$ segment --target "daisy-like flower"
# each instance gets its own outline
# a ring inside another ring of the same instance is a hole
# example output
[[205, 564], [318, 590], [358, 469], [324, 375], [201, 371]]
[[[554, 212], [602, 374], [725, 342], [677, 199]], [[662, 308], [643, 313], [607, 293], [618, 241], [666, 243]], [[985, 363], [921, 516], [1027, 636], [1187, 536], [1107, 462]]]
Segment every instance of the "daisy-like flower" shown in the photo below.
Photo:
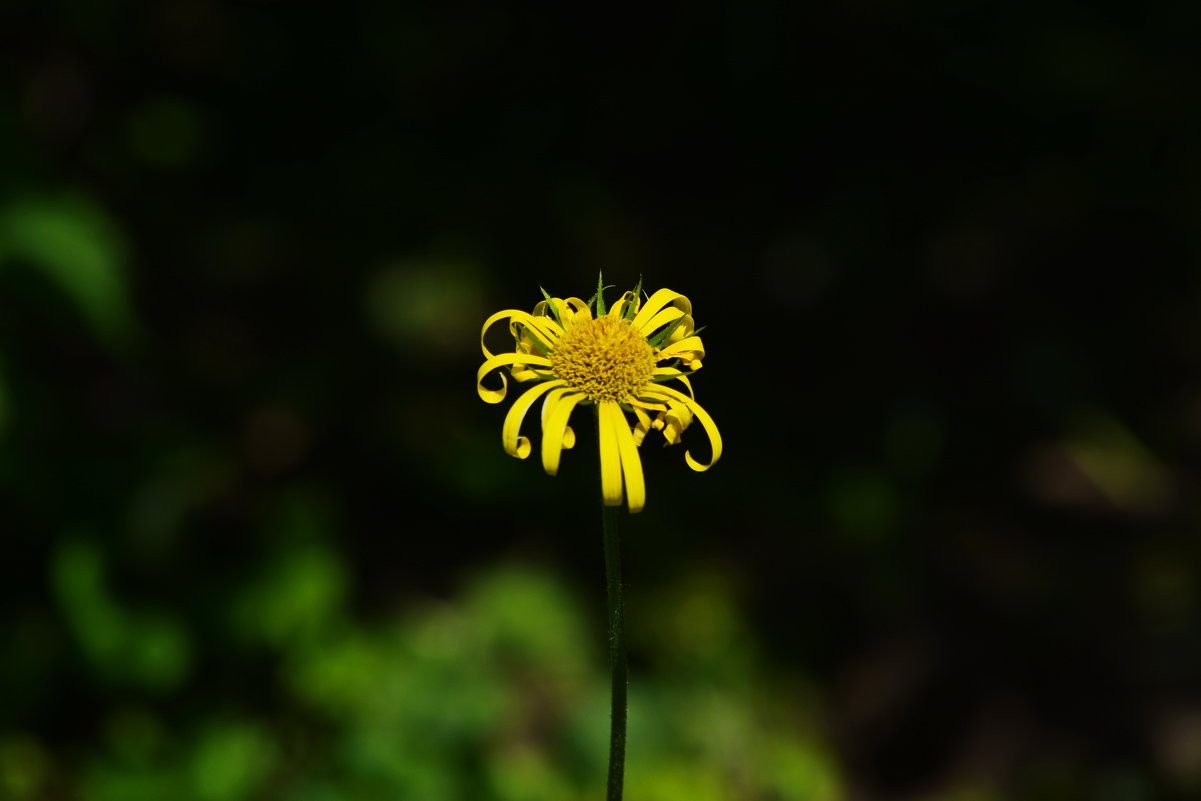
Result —
[[[502, 444], [508, 454], [524, 460], [532, 450], [530, 439], [519, 432], [528, 409], [541, 399], [541, 457], [546, 473], [556, 475], [562, 450], [573, 447], [576, 436], [567, 422], [576, 406], [595, 405], [597, 410], [602, 495], [605, 506], [619, 506], [626, 499], [630, 513], [641, 511], [645, 502], [645, 485], [638, 448], [651, 430], [661, 431], [668, 445], [678, 443], [684, 430], [695, 420], [704, 428], [712, 447], [708, 462], [700, 462], [686, 451], [685, 462], [695, 471], [706, 471], [721, 456], [721, 437], [711, 417], [696, 403], [688, 376], [701, 368], [705, 351], [691, 315], [691, 302], [684, 296], [668, 289], [659, 289], [642, 304], [639, 285], [606, 312], [602, 286], [589, 303], [574, 297], [563, 299], [547, 296], [529, 313], [518, 310], [503, 310], [486, 319], [480, 338], [485, 361], [477, 373], [477, 391], [487, 403], [501, 403], [507, 392], [506, 366], [515, 382], [534, 384], [516, 399], [502, 423]], [[490, 327], [505, 318], [515, 343], [514, 351], [493, 355], [483, 341]], [[484, 378], [501, 369], [501, 388], [485, 388]]]

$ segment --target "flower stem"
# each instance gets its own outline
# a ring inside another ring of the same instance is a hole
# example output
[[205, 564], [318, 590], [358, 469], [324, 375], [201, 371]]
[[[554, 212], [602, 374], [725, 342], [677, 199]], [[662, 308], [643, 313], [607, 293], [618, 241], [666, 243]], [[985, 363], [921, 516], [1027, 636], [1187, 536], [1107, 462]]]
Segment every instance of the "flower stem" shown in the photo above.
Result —
[[602, 505], [602, 519], [607, 585], [609, 635], [609, 655], [612, 679], [611, 692], [611, 729], [607, 793], [607, 801], [621, 801], [623, 792], [626, 739], [627, 699], [628, 680], [620, 554], [620, 541], [617, 522], [621, 507]]

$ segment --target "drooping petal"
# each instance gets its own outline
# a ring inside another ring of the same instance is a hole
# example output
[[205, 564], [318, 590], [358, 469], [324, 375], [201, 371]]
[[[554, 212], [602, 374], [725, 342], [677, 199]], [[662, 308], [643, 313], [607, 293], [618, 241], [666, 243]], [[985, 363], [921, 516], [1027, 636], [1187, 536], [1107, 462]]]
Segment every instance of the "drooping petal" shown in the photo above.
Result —
[[610, 419], [610, 425], [616, 441], [625, 487], [625, 494], [629, 512], [634, 513], [641, 511], [645, 504], [645, 482], [637, 445], [623, 412], [616, 403], [601, 404], [600, 411], [602, 418], [607, 415]]
[[691, 314], [691, 304], [687, 297], [668, 289], [660, 289], [650, 296], [645, 305], [643, 305], [631, 323], [635, 330], [643, 331], [645, 326], [652, 320], [659, 311], [669, 304], [678, 308], [685, 314]]
[[598, 438], [603, 504], [607, 506], [620, 506], [623, 500], [622, 485], [621, 453], [616, 430], [611, 412], [615, 410], [620, 416], [620, 410], [613, 402], [602, 402], [599, 407], [598, 422]]
[[[549, 416], [565, 394], [576, 391], [567, 386], [563, 380], [558, 388], [549, 392], [542, 405], [540, 414], [541, 424], [544, 430]], [[563, 429], [563, 436], [561, 444], [561, 450], [572, 449], [577, 441], [573, 428], [567, 424]]]
[[685, 460], [689, 467], [696, 471], [701, 472], [708, 469], [720, 458], [722, 451], [722, 441], [718, 430], [713, 420], [695, 400], [672, 388], [659, 385], [647, 388], [643, 394], [648, 397], [655, 398], [661, 398], [669, 401], [673, 400], [684, 406], [695, 415], [696, 420], [700, 422], [710, 440], [712, 453], [710, 459], [706, 464], [693, 459], [689, 451], [685, 453]]
[[528, 410], [534, 402], [548, 391], [566, 384], [561, 380], [554, 380], [540, 383], [531, 388], [518, 397], [507, 413], [502, 426], [502, 443], [505, 451], [511, 455], [521, 459], [527, 458], [531, 450], [529, 438], [520, 435], [520, 427]]
[[[545, 472], [549, 475], [556, 475], [562, 450], [570, 445], [565, 445], [568, 418], [576, 405], [586, 397], [585, 393], [565, 391], [560, 388], [552, 391], [548, 397], [544, 409], [554, 402], [546, 413], [543, 421], [542, 442], [542, 459]], [[574, 432], [569, 439], [574, 445]]]
[[567, 393], [574, 391], [565, 386], [561, 386], [555, 390], [550, 392], [542, 405], [540, 413], [540, 422], [542, 427], [545, 428], [548, 417], [562, 396]]
[[[489, 403], [497, 403], [504, 399], [507, 391], [507, 381], [501, 372], [502, 387], [497, 390], [491, 390], [484, 387], [482, 381], [487, 374], [506, 365], [533, 365], [550, 368], [551, 364], [548, 358], [529, 354], [517, 353], [503, 353], [488, 358], [477, 372], [477, 391], [481, 399]], [[519, 381], [526, 380], [515, 373], [514, 377]], [[532, 374], [533, 371], [526, 371]]]

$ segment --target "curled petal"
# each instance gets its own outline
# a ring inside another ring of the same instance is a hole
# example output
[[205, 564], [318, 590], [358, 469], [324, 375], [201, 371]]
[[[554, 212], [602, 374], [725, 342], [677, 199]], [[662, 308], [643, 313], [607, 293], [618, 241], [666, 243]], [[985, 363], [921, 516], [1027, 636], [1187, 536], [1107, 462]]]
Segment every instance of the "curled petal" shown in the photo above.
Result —
[[643, 331], [645, 326], [654, 319], [657, 313], [669, 304], [679, 309], [686, 315], [691, 313], [691, 304], [687, 297], [668, 289], [660, 289], [650, 296], [646, 303], [635, 316], [631, 324], [637, 331]]
[[686, 407], [702, 425], [710, 441], [712, 454], [710, 460], [706, 463], [699, 462], [691, 456], [690, 452], [685, 452], [685, 462], [694, 470], [700, 472], [708, 469], [720, 458], [722, 451], [722, 441], [718, 430], [713, 420], [701, 406], [688, 396], [668, 387], [657, 385], [646, 390], [645, 395], [652, 397], [659, 397], [669, 401], [674, 401]]
[[[482, 400], [489, 403], [497, 403], [504, 399], [507, 391], [507, 381], [502, 372], [501, 376], [502, 386], [497, 390], [491, 390], [484, 387], [482, 383], [484, 377], [489, 373], [506, 365], [535, 365], [549, 368], [551, 365], [549, 360], [543, 357], [519, 353], [505, 353], [489, 357], [477, 371], [477, 391]], [[514, 374], [518, 381], [525, 380]]]
[[690, 408], [683, 404], [673, 404], [671, 409], [663, 416], [663, 433], [668, 445], [673, 445], [680, 442], [682, 433], [693, 422], [694, 414]]
[[[552, 298], [538, 302], [534, 307], [532, 313], [534, 317], [549, 320], [562, 330], [553, 314], [557, 310], [558, 316], [564, 326], [569, 325], [575, 318], [583, 314], [590, 320], [591, 315], [586, 302], [576, 297], [564, 298]], [[554, 306], [552, 311], [552, 301]]]
[[577, 322], [586, 321], [592, 319], [592, 314], [586, 302], [576, 297], [572, 297], [564, 300], [560, 308], [560, 312], [563, 317], [564, 326], [569, 326]]
[[533, 308], [532, 313], [535, 317], [542, 317], [553, 320], [558, 324], [564, 323], [561, 316], [563, 307], [563, 300], [560, 298], [548, 298], [537, 302]]
[[573, 446], [575, 439], [573, 431], [569, 437], [567, 422], [575, 406], [587, 396], [583, 393], [573, 392], [560, 388], [550, 392], [544, 405], [544, 412], [542, 438], [542, 459], [545, 472], [552, 476], [557, 474], [561, 451], [571, 445], [564, 445], [568, 440]]
[[531, 446], [528, 437], [520, 436], [520, 427], [528, 410], [534, 402], [548, 391], [564, 384], [561, 380], [542, 382], [524, 392], [513, 404], [507, 413], [502, 428], [502, 443], [505, 451], [511, 455], [521, 459], [527, 458], [531, 450]]
[[651, 417], [646, 410], [638, 405], [631, 404], [632, 411], [634, 412], [637, 421], [632, 433], [635, 445], [640, 446], [645, 436], [651, 429], [653, 422]]
[[553, 349], [558, 339], [563, 333], [563, 329], [551, 318], [539, 317], [521, 312], [513, 315], [510, 320], [509, 328], [511, 333], [521, 349], [525, 352], [544, 354]]
[[[588, 306], [586, 302], [577, 297], [571, 297], [567, 298], [551, 298], [559, 310], [560, 314], [576, 314], [585, 313], [591, 316]], [[535, 306], [532, 313], [537, 316], [545, 316], [551, 307], [546, 299], [538, 302]]]
[[494, 355], [487, 348], [484, 343], [484, 338], [489, 328], [494, 324], [503, 318], [509, 317], [511, 321], [514, 316], [523, 316], [527, 313], [517, 310], [504, 310], [494, 314], [487, 318], [481, 330], [480, 344], [482, 352], [486, 360], [493, 358]]
[[691, 423], [694, 416], [687, 406], [678, 401], [668, 400], [666, 405], [654, 418], [651, 422], [651, 428], [663, 431], [666, 445], [673, 445], [681, 441], [681, 434]]

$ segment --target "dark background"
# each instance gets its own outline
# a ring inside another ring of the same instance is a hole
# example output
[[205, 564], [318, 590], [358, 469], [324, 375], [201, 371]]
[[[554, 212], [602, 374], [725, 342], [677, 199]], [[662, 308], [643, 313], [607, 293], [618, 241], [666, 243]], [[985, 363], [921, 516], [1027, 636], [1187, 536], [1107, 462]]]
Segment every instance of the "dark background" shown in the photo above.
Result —
[[[726, 441], [723, 460], [703, 475], [647, 440], [648, 509], [625, 525], [633, 645], [630, 799], [1189, 799], [1201, 790], [1201, 507], [1193, 490], [1201, 463], [1201, 227], [1201, 7], [1010, 3], [1003, 7], [867, 2], [786, 10], [769, 5], [520, 11], [484, 4], [411, 5], [381, 2], [303, 9], [282, 2], [157, 2], [57, 2], [0, 13], [0, 799], [578, 799], [599, 797], [607, 722], [596, 452], [580, 414], [580, 442], [554, 478], [500, 450], [503, 408], [481, 404], [472, 387], [481, 321], [500, 308], [530, 309], [547, 291], [589, 297], [599, 270], [616, 289], [669, 287], [690, 297], [709, 354], [693, 385]], [[705, 450], [698, 425], [685, 444]]]

